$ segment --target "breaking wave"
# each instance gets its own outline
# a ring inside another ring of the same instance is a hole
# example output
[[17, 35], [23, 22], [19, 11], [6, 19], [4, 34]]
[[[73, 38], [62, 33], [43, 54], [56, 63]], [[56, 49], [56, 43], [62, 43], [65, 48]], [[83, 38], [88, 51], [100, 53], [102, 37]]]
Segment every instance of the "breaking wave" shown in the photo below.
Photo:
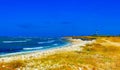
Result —
[[23, 50], [38, 50], [44, 48], [42, 47], [36, 47], [32, 48], [23, 48]]
[[38, 42], [38, 44], [50, 43], [56, 42], [54, 41], [56, 40], [52, 40], [50, 41], [42, 42]]
[[26, 42], [28, 41], [25, 40], [21, 41], [2, 41], [2, 43], [17, 43]]

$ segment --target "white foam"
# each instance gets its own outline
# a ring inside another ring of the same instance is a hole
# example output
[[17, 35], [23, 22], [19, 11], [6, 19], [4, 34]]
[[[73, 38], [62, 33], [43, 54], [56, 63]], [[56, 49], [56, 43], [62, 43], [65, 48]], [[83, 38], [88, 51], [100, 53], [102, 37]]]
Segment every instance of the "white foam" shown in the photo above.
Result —
[[38, 44], [50, 43], [54, 42], [56, 40], [52, 40], [50, 41], [42, 42], [38, 42]]
[[21, 41], [23, 40], [19, 41], [1, 41], [4, 43], [17, 43], [24, 42], [28, 42], [25, 40]]
[[43, 48], [44, 47], [36, 47], [32, 48], [23, 48], [23, 50], [35, 50]]

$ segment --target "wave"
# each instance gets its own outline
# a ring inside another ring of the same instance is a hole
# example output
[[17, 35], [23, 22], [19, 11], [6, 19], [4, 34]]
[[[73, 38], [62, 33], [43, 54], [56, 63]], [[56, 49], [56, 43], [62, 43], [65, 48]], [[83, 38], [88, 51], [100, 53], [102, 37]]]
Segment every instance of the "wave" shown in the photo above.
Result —
[[54, 41], [56, 40], [52, 40], [50, 41], [42, 42], [38, 42], [38, 44], [50, 43], [56, 42]]
[[57, 42], [56, 44], [53, 44], [54, 46], [58, 46]]
[[36, 47], [32, 48], [23, 48], [23, 50], [36, 50], [44, 48], [42, 47]]
[[17, 43], [26, 42], [28, 41], [25, 40], [21, 41], [1, 41], [4, 43]]

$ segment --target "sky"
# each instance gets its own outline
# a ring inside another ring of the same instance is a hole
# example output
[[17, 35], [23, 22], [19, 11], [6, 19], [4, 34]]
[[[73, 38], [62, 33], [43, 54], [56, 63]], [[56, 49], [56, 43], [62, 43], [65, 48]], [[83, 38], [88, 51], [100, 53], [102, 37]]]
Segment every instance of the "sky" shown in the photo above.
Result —
[[118, 0], [0, 0], [0, 36], [68, 36], [87, 35], [91, 35], [96, 33], [97, 30], [99, 34], [114, 35], [120, 34], [120, 1]]

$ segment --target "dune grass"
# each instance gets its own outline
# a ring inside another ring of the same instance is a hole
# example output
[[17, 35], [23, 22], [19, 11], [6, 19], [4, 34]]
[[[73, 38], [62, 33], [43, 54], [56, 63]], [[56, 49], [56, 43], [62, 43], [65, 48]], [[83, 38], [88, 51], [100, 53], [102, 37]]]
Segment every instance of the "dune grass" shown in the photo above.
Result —
[[[95, 43], [91, 44], [87, 44], [86, 46], [82, 47], [84, 49], [81, 51], [73, 51], [65, 52], [67, 51], [61, 52], [59, 52], [52, 55], [47, 56], [40, 58], [32, 58], [28, 60], [20, 60], [14, 61], [7, 63], [0, 63], [0, 65], [5, 65], [2, 67], [0, 67], [0, 70], [8, 70], [3, 67], [7, 66], [11, 67], [14, 70], [20, 69], [21, 70], [36, 70], [34, 69], [43, 70], [81, 70], [79, 69], [84, 70], [120, 70], [120, 47], [115, 45], [114, 46], [107, 42], [106, 40], [108, 40], [112, 42], [115, 42], [120, 43], [120, 38], [116, 37], [98, 37]], [[10, 70], [12, 69], [7, 69]]]
[[26, 66], [25, 65], [25, 61], [21, 60], [14, 60], [16, 61], [4, 62], [0, 62], [0, 70], [16, 70], [18, 68]]

